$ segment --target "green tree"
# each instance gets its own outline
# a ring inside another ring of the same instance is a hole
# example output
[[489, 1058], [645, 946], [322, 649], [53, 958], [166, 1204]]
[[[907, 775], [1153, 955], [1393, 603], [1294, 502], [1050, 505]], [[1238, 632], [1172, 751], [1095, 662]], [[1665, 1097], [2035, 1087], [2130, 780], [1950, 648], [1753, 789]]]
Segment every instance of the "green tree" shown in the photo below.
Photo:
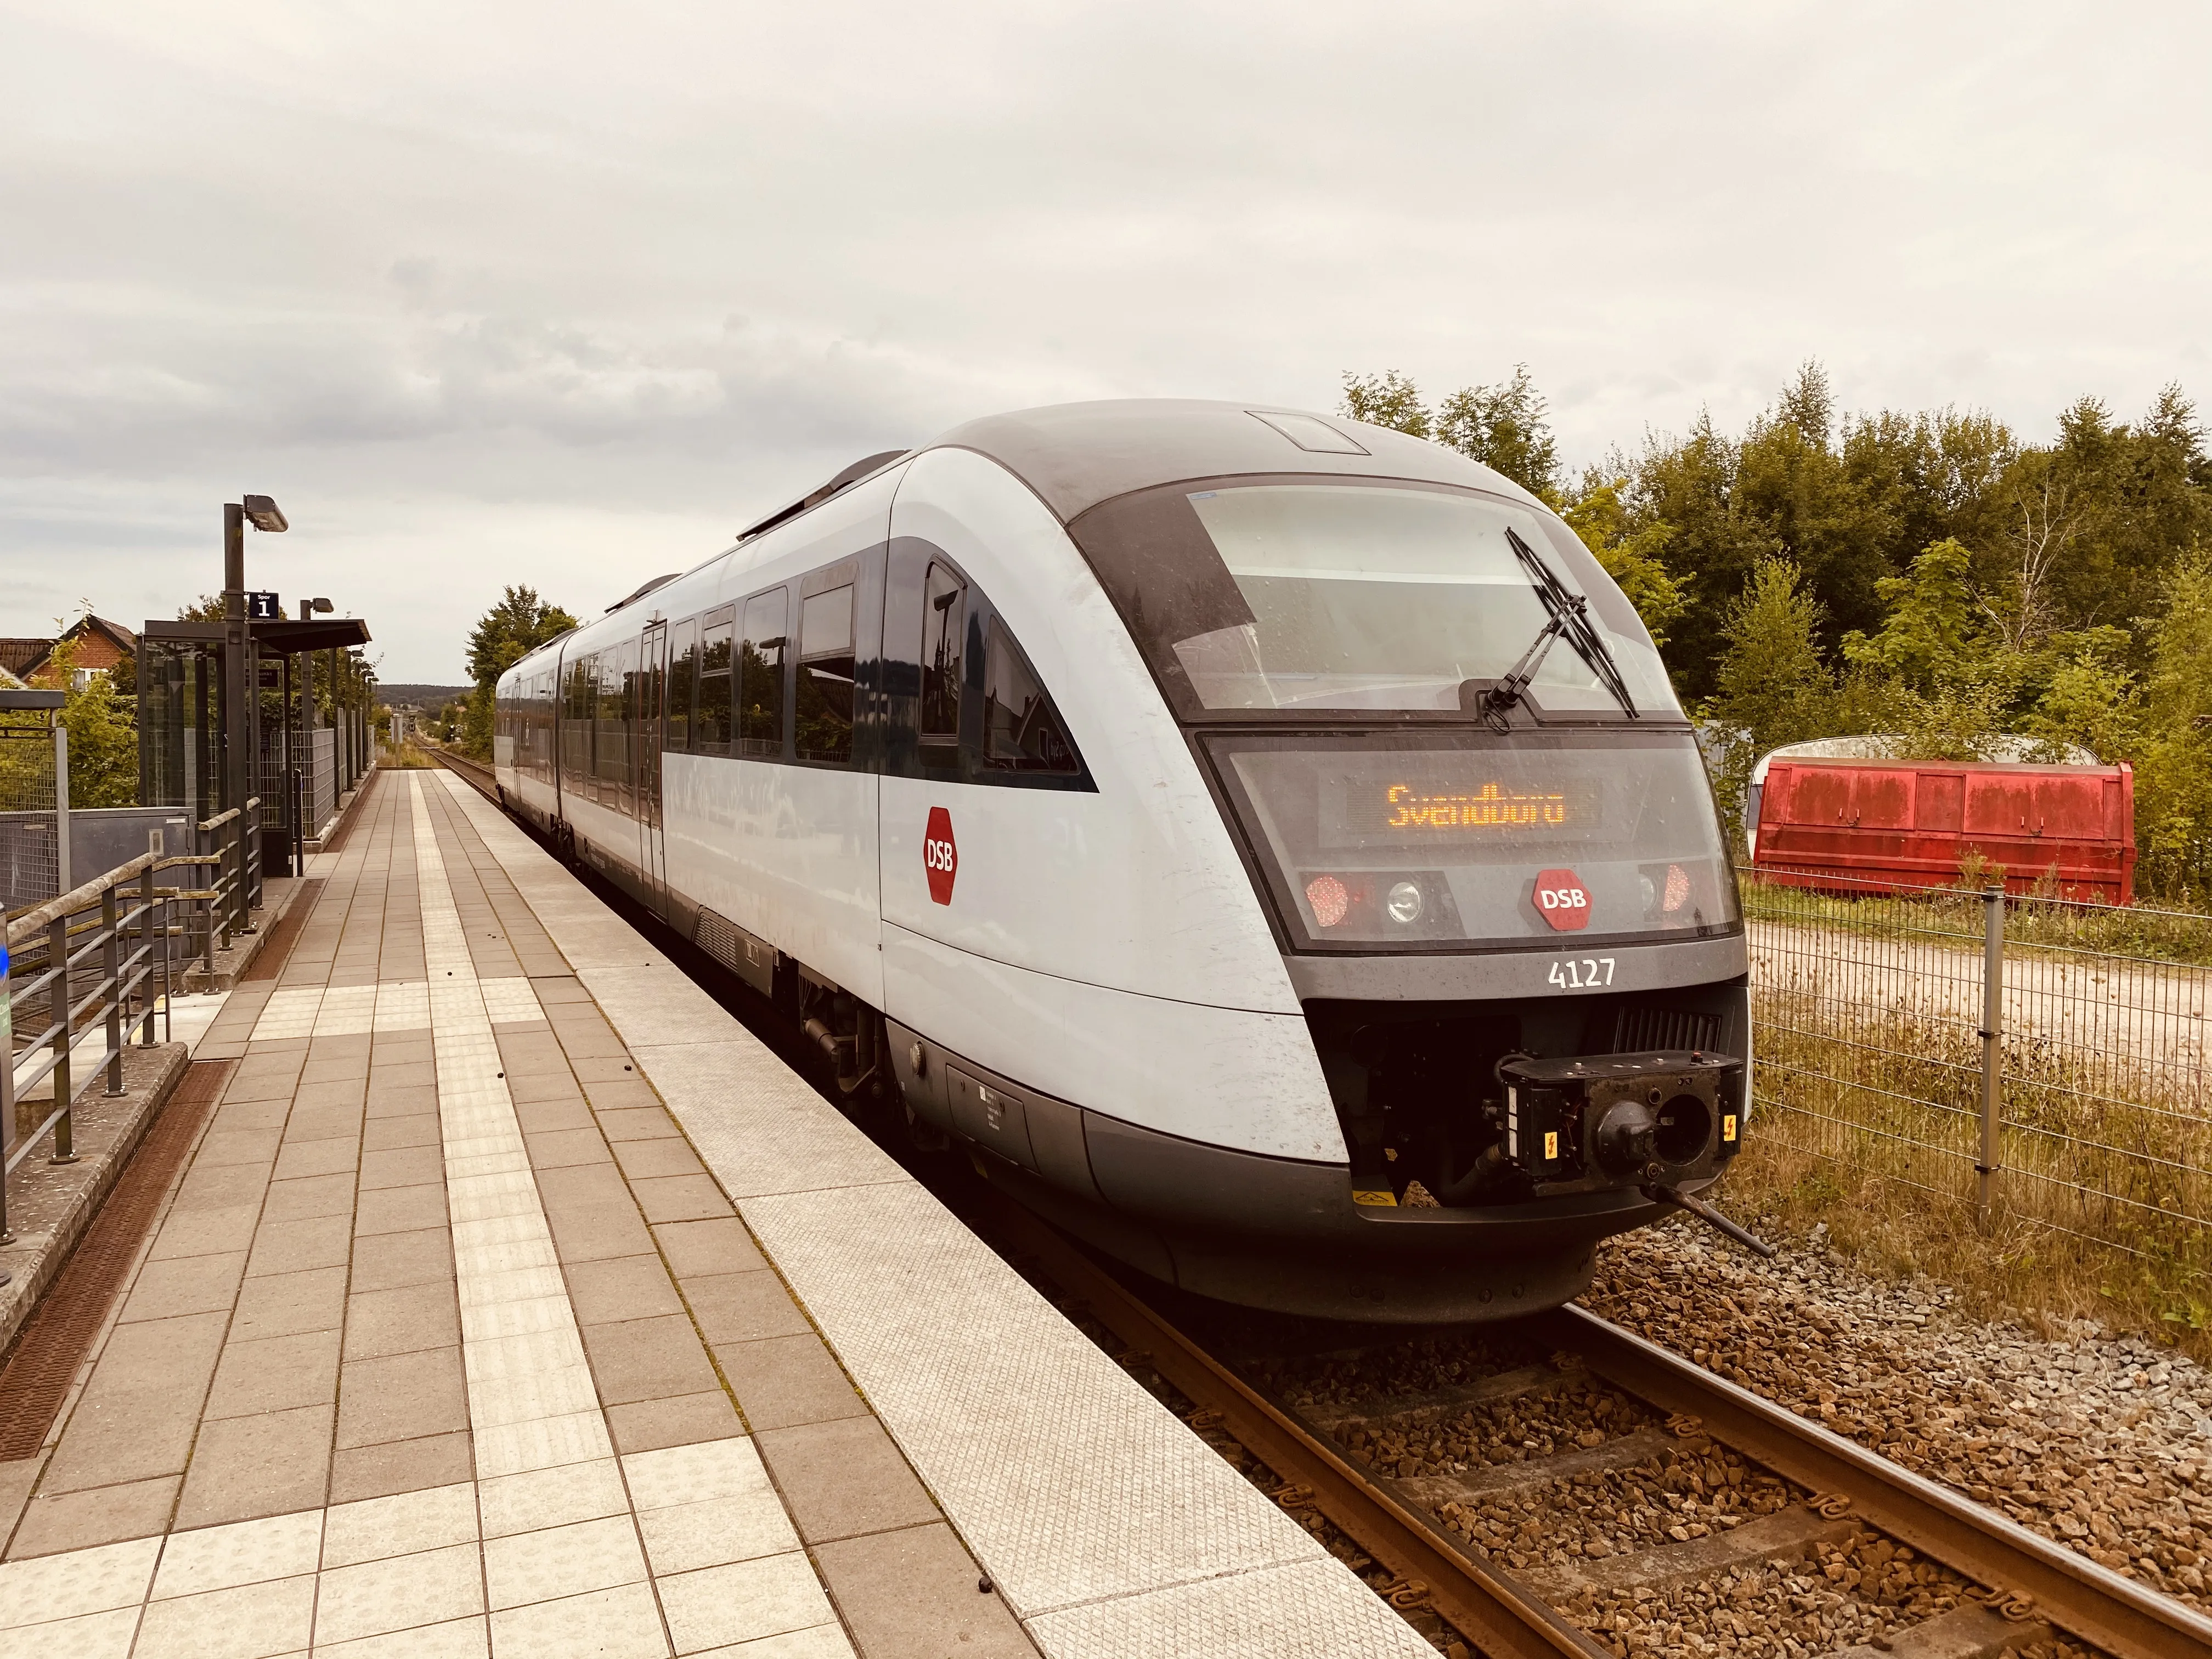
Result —
[[179, 608], [176, 618], [180, 621], [222, 621], [226, 619], [226, 603], [221, 595], [203, 594], [197, 600]]
[[1559, 502], [1560, 479], [1556, 443], [1549, 426], [1547, 403], [1537, 391], [1525, 363], [1516, 364], [1510, 380], [1499, 385], [1469, 386], [1449, 395], [1438, 405], [1431, 422], [1436, 440], [1497, 471], [1554, 506]]
[[75, 664], [79, 641], [64, 638], [56, 646], [51, 659], [53, 678], [66, 690], [59, 721], [67, 729], [70, 804], [74, 809], [139, 805], [139, 769], [135, 699], [122, 696], [112, 676], [106, 670], [88, 673], [82, 686], [76, 684]]
[[1348, 372], [1343, 375], [1342, 412], [1352, 419], [1393, 428], [1423, 439], [1431, 435], [1431, 421], [1415, 384], [1395, 368], [1376, 375], [1362, 376]]
[[2212, 550], [2198, 546], [2179, 563], [2169, 579], [2163, 613], [2149, 628], [2151, 667], [2142, 689], [2142, 731], [2136, 762], [2136, 834], [2143, 884], [2155, 890], [2203, 886], [2212, 855], [2212, 678], [2203, 668], [2212, 654]]
[[1625, 477], [1605, 483], [1587, 482], [1580, 497], [1564, 509], [1564, 518], [1629, 599], [1656, 643], [1663, 647], [1668, 626], [1681, 615], [1688, 602], [1682, 582], [1669, 572], [1663, 556], [1674, 530], [1662, 521], [1637, 526], [1621, 496], [1627, 483]]
[[1834, 733], [1838, 679], [1824, 656], [1818, 637], [1823, 617], [1821, 604], [1806, 589], [1800, 568], [1784, 557], [1771, 556], [1758, 562], [1745, 588], [1726, 608], [1720, 628], [1725, 647], [1717, 672], [1716, 694], [1702, 710], [1704, 720], [1721, 737], [1722, 757], [1715, 775], [1716, 790], [1725, 817], [1735, 820], [1752, 766], [1759, 757], [1779, 745]]
[[1906, 575], [1881, 578], [1874, 586], [1888, 614], [1873, 636], [1854, 630], [1842, 642], [1843, 655], [1853, 666], [1925, 694], [1968, 669], [1990, 649], [1984, 616], [1969, 582], [1972, 553], [1954, 539], [1947, 538], [1928, 547], [1914, 559]]
[[461, 744], [465, 751], [479, 759], [491, 758], [497, 681], [506, 670], [537, 647], [577, 627], [577, 620], [563, 609], [544, 600], [530, 586], [508, 585], [501, 599], [485, 613], [467, 638], [467, 669], [474, 687], [462, 720]]

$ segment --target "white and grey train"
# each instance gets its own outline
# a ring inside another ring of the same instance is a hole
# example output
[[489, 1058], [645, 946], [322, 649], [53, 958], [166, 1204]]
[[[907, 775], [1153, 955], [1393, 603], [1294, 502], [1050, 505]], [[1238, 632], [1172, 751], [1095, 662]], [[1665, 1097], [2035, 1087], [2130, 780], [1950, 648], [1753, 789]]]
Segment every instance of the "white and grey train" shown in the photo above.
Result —
[[849, 1103], [878, 1102], [927, 1145], [961, 1142], [990, 1177], [1080, 1237], [1162, 1280], [1242, 1304], [1374, 1322], [1492, 1319], [1562, 1303], [1588, 1282], [1594, 1243], [1709, 1187], [1741, 1141], [1750, 1051], [1745, 933], [1699, 751], [1648, 634], [1613, 581], [1552, 510], [1491, 469], [1398, 431], [1264, 406], [1153, 399], [1048, 407], [975, 421], [915, 451], [868, 457], [683, 575], [662, 578], [517, 665], [501, 680], [496, 774], [507, 807], [765, 994], [817, 1044]]

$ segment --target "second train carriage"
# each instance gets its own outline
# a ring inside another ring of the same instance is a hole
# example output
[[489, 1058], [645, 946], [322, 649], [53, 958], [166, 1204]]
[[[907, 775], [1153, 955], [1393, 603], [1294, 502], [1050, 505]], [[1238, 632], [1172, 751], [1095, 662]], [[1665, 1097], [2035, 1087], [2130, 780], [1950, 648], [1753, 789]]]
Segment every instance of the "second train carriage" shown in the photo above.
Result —
[[1606, 573], [1553, 513], [1499, 475], [1437, 445], [1352, 421], [1231, 404], [1143, 400], [1039, 409], [970, 422], [919, 451], [870, 457], [681, 577], [664, 578], [513, 668], [501, 683], [496, 770], [508, 806], [773, 1000], [814, 1039], [848, 1097], [887, 1097], [921, 1136], [961, 1140], [994, 1178], [1113, 1255], [1195, 1292], [1284, 1310], [1400, 1322], [1498, 1317], [1565, 1301], [1589, 1280], [1594, 1243], [1710, 1184], [1741, 1142], [1750, 1051], [1744, 933], [1701, 758], [1648, 635]]

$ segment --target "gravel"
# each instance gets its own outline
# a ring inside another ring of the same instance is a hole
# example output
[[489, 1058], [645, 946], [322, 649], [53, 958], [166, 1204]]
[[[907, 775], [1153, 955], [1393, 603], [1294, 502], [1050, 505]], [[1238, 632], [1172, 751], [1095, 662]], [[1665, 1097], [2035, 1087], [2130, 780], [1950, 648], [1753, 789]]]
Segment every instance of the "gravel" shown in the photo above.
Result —
[[2208, 1612], [2212, 1604], [2212, 1376], [2186, 1358], [2131, 1336], [2111, 1337], [2093, 1320], [2053, 1325], [2053, 1337], [1963, 1315], [1951, 1290], [1927, 1279], [1903, 1285], [1865, 1275], [1826, 1248], [1824, 1232], [1764, 1263], [1680, 1221], [1614, 1238], [1601, 1249], [1596, 1280], [1583, 1304], [1756, 1392], [1964, 1493], [2087, 1557]]
[[[1972, 1594], [1965, 1582], [1886, 1540], [1863, 1532], [1847, 1541], [1819, 1549], [1809, 1561], [1784, 1565], [1764, 1564], [1733, 1570], [1698, 1583], [1661, 1589], [1639, 1589], [1583, 1601], [1567, 1610], [1623, 1659], [1637, 1654], [1733, 1654], [1757, 1659], [1797, 1659], [1866, 1643], [1884, 1648], [1907, 1627], [1960, 1607]], [[2087, 1659], [2089, 1650], [2063, 1640], [2021, 1644], [2018, 1659]]]

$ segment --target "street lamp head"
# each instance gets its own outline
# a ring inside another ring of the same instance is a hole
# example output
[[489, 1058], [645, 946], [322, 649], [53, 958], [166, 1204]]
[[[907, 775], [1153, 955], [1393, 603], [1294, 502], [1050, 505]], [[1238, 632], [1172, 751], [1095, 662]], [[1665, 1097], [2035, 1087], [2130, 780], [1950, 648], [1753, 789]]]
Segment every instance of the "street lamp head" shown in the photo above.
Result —
[[246, 517], [258, 530], [266, 532], [280, 532], [288, 530], [288, 521], [271, 497], [264, 495], [245, 495], [242, 499], [242, 509]]
[[317, 597], [310, 601], [312, 611], [316, 613], [325, 614], [332, 612], [334, 609], [333, 602], [327, 598]]

